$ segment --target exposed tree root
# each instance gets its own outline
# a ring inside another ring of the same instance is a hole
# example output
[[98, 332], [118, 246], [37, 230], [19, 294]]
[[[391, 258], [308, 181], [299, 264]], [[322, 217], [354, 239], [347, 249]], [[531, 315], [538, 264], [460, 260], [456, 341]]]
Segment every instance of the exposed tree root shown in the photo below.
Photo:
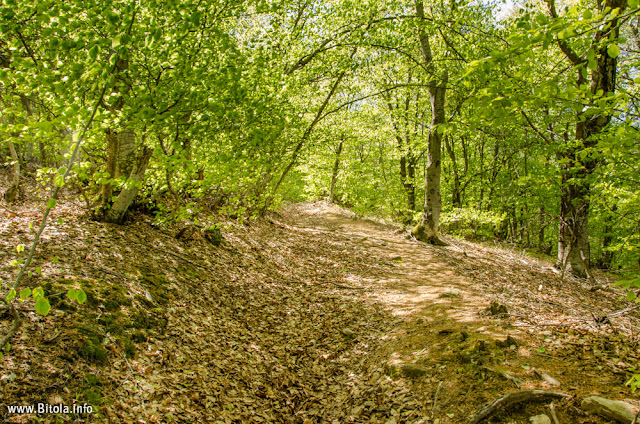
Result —
[[567, 394], [540, 390], [527, 390], [509, 393], [488, 404], [470, 418], [467, 422], [467, 424], [477, 424], [497, 412], [515, 404], [527, 402], [535, 402], [549, 399], [566, 398], [571, 397]]

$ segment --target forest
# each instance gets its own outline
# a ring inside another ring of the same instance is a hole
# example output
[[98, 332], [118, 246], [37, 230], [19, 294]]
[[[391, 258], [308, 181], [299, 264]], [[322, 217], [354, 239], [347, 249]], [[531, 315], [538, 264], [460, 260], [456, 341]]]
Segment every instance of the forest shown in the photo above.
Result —
[[[0, 8], [0, 341], [0, 419], [9, 422], [279, 422], [287, 423], [374, 422], [386, 423], [527, 422], [566, 422], [636, 422], [640, 403], [632, 399], [640, 383], [640, 15], [639, 0], [533, 0], [529, 2], [478, 0], [2, 0]], [[14, 413], [9, 406], [38, 404], [91, 405], [94, 412]]]

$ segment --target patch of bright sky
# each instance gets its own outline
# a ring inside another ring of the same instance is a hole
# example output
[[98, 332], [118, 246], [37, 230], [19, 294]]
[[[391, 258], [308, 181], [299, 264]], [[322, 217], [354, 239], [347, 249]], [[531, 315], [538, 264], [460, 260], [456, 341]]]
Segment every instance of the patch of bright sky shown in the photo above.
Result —
[[520, 3], [516, 0], [472, 0], [470, 3], [471, 5], [476, 4], [483, 4], [487, 6], [493, 6], [493, 10], [494, 16], [498, 21], [502, 20], [512, 15], [514, 11], [518, 9], [517, 3]]

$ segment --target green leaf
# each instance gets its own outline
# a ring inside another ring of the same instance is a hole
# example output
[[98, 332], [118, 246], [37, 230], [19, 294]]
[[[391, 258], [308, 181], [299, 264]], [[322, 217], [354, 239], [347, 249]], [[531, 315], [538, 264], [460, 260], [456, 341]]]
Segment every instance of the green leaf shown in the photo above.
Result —
[[618, 57], [620, 53], [619, 48], [617, 45], [618, 44], [611, 44], [607, 47], [607, 51], [608, 55], [612, 58], [616, 58]]
[[18, 253], [22, 253], [23, 252], [25, 248], [24, 245], [21, 244], [16, 246], [16, 250]]
[[52, 209], [56, 206], [56, 200], [53, 198], [51, 198], [47, 203], [47, 208]]
[[50, 311], [51, 307], [49, 302], [46, 298], [42, 297], [40, 297], [36, 303], [35, 306], [35, 311], [39, 314], [46, 316]]
[[9, 302], [15, 298], [16, 296], [16, 291], [13, 289], [12, 288], [7, 296], [7, 302]]
[[32, 296], [36, 301], [44, 297], [44, 290], [40, 287], [36, 287], [38, 288], [34, 288], [32, 292]]
[[99, 53], [99, 47], [96, 45], [95, 45], [88, 51], [90, 59], [95, 60], [96, 60]]
[[87, 299], [87, 296], [85, 292], [81, 289], [80, 288], [77, 292], [77, 302], [81, 304], [85, 303]]
[[78, 298], [78, 291], [75, 289], [69, 289], [67, 293], [67, 297], [72, 300], [77, 300]]
[[123, 34], [120, 34], [118, 35], [112, 39], [112, 47], [115, 48], [119, 47], [121, 45], [121, 41], [122, 37]]
[[8, 353], [10, 351], [11, 347], [12, 346], [8, 343], [7, 343], [4, 348], [4, 351]]
[[628, 301], [634, 301], [632, 300], [636, 299], [636, 294], [632, 291], [628, 291], [626, 297]]
[[628, 0], [627, 2], [630, 8], [634, 9], [638, 7], [639, 1], [637, 0]]
[[31, 294], [31, 289], [27, 288], [24, 288], [20, 293], [20, 299], [23, 300], [30, 296]]

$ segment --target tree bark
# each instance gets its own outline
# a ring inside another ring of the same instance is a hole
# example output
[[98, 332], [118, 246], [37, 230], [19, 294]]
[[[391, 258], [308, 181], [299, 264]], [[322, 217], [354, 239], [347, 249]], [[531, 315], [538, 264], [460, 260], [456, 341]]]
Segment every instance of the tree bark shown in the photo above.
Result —
[[[559, 227], [557, 267], [578, 277], [585, 278], [589, 276], [590, 257], [588, 220], [591, 188], [587, 178], [597, 168], [597, 161], [588, 154], [583, 154], [596, 147], [597, 141], [595, 136], [601, 133], [610, 121], [611, 117], [608, 113], [600, 111], [591, 112], [588, 107], [577, 113], [576, 118], [575, 136], [576, 142], [573, 147], [567, 148], [560, 156], [566, 160], [562, 173], [562, 189], [560, 203], [561, 210]], [[617, 59], [608, 55], [607, 44], [603, 40], [618, 38], [621, 22], [619, 18], [613, 18], [610, 24], [596, 32], [591, 44], [597, 49], [596, 58], [596, 66], [590, 77], [590, 90], [593, 95], [602, 90], [604, 99], [615, 92], [617, 68]], [[576, 54], [564, 40], [558, 40], [559, 47], [576, 68], [585, 66], [585, 60]], [[601, 6], [603, 9], [608, 7], [624, 9], [628, 3], [623, 0], [605, 0]], [[547, 0], [550, 15], [554, 18], [558, 17], [553, 0]], [[576, 82], [578, 86], [586, 82], [581, 69], [577, 69], [578, 76]]]
[[126, 186], [119, 194], [116, 200], [111, 207], [106, 213], [105, 218], [106, 222], [121, 224], [123, 221], [124, 215], [135, 199], [141, 184], [152, 154], [152, 150], [144, 145], [137, 157], [130, 175], [126, 182]]
[[[109, 175], [109, 179], [113, 179], [116, 178], [116, 173], [118, 157], [118, 138], [117, 133], [108, 128], [105, 132], [107, 141], [107, 152], [106, 171]], [[107, 206], [111, 201], [113, 193], [113, 184], [109, 182], [102, 185], [101, 196], [101, 202], [103, 206]]]
[[452, 203], [453, 208], [462, 208], [461, 194], [461, 190], [460, 177], [456, 159], [455, 151], [455, 147], [452, 142], [450, 142], [448, 137], [445, 136], [444, 139], [446, 149], [452, 164], [452, 169], [454, 181], [453, 180]]
[[[431, 74], [428, 86], [432, 115], [431, 126], [428, 138], [427, 165], [425, 176], [425, 199], [421, 222], [413, 229], [412, 234], [419, 240], [430, 243], [441, 245], [446, 244], [439, 239], [438, 234], [439, 219], [442, 205], [440, 189], [442, 138], [442, 134], [439, 130], [438, 126], [445, 123], [445, 104], [446, 86], [448, 82], [448, 74], [445, 69], [439, 81], [436, 77], [432, 54], [428, 37], [424, 29], [418, 27], [418, 36], [422, 55], [426, 70]], [[415, 0], [417, 18], [421, 21], [425, 21], [424, 8], [422, 0]]]
[[[608, 250], [612, 243], [613, 242], [614, 228], [613, 226], [614, 218], [613, 214], [606, 214], [606, 221], [603, 232], [604, 233], [602, 247], [602, 257], [601, 264], [604, 269], [610, 269], [613, 259], [613, 251]], [[614, 204], [611, 210], [613, 212], [617, 211], [617, 205]]]
[[329, 201], [332, 203], [336, 202], [335, 190], [340, 162], [340, 157], [343, 147], [344, 139], [341, 139], [338, 146], [336, 151], [336, 155], [332, 171], [332, 175], [330, 185]]
[[14, 143], [8, 138], [7, 142], [11, 157], [12, 161], [13, 173], [12, 178], [12, 182], [8, 189], [5, 191], [3, 195], [6, 202], [11, 203], [16, 202], [18, 198], [20, 191], [20, 179], [21, 171], [19, 158], [16, 151]]
[[433, 244], [441, 245], [445, 243], [438, 238], [438, 231], [442, 202], [440, 188], [441, 170], [442, 135], [438, 130], [438, 125], [445, 123], [445, 103], [446, 85], [448, 78], [445, 70], [442, 81], [442, 85], [435, 86], [430, 92], [430, 100], [432, 108], [432, 115], [431, 130], [428, 137], [427, 166], [425, 178], [425, 198], [422, 219], [420, 223], [414, 229], [413, 234], [418, 239]]

